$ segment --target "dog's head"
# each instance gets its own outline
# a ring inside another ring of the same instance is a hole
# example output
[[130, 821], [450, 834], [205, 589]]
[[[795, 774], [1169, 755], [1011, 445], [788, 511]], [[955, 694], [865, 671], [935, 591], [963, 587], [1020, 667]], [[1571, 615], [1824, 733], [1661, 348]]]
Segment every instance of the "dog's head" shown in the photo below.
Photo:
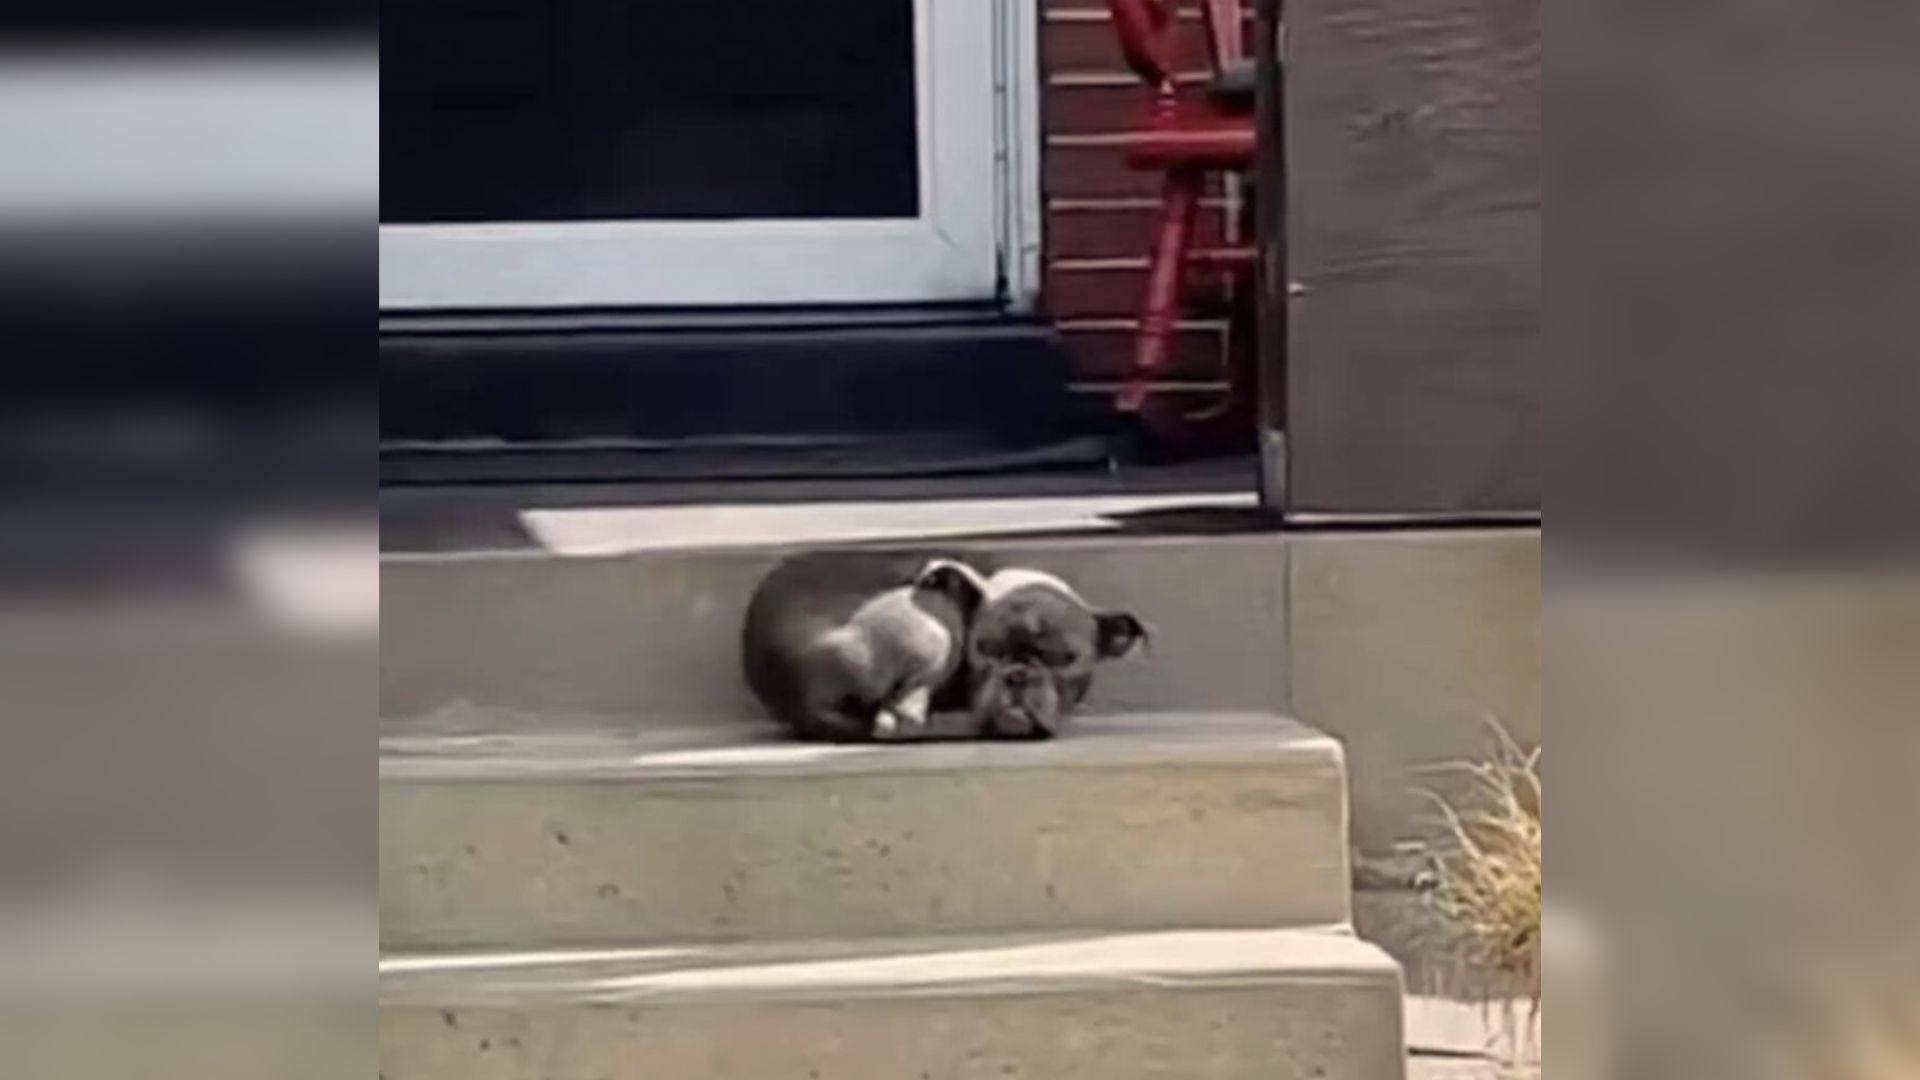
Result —
[[1038, 571], [1018, 568], [997, 571], [979, 584], [980, 599], [970, 621], [967, 659], [971, 709], [987, 733], [1005, 736], [1047, 737], [1059, 731], [1064, 716], [1086, 698], [1097, 663], [1130, 655], [1147, 644], [1149, 630], [1132, 613], [1096, 610], [1059, 578]]

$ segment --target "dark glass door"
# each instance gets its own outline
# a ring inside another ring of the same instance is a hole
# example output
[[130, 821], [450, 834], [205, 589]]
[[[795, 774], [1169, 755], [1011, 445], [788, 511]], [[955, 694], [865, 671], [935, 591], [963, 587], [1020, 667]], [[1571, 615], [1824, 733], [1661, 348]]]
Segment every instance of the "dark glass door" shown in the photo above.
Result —
[[996, 195], [993, 18], [997, 0], [841, 0], [826, 5], [777, 0], [677, 3], [632, 0], [390, 0], [382, 12], [382, 295], [389, 308], [902, 301], [985, 297], [993, 291]]

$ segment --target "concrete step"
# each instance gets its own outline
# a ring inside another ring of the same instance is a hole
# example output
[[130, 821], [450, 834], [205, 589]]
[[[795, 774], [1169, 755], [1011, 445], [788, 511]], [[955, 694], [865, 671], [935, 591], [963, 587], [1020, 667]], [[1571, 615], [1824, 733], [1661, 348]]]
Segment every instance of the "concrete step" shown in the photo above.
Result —
[[1025, 937], [523, 954], [453, 954], [388, 957], [382, 964], [381, 1075], [387, 1080], [973, 1080], [1402, 1080], [1400, 974], [1391, 960], [1370, 945], [1340, 934], [1265, 930]]
[[1104, 928], [1119, 930], [1344, 925], [1349, 919], [1348, 822], [1343, 751], [1333, 739], [1269, 713], [1090, 715], [1068, 737], [1041, 743], [966, 742], [852, 746], [801, 745], [761, 726], [698, 725], [675, 732], [391, 736], [383, 740], [381, 799], [382, 939], [396, 947], [870, 937]]
[[[618, 727], [759, 715], [739, 671], [739, 633], [750, 590], [788, 549], [761, 547], [742, 550], [657, 550], [594, 557], [545, 552], [388, 556], [382, 563], [382, 712], [388, 732], [457, 730], [466, 706], [518, 712], [553, 727]], [[1150, 656], [1108, 665], [1097, 674], [1089, 708], [1128, 712], [1191, 709], [1273, 708], [1285, 699], [1287, 540], [1277, 535], [1193, 537], [1103, 535], [1070, 539], [931, 540], [887, 547], [970, 552], [1059, 573], [1097, 604], [1133, 610], [1155, 629]], [[579, 551], [657, 542], [652, 530], [701, 536], [698, 509], [681, 511], [674, 524], [631, 522], [618, 515], [546, 523], [556, 542]], [[935, 516], [994, 528], [998, 515], [968, 516], [950, 508]], [[845, 507], [819, 512], [851, 516]]]

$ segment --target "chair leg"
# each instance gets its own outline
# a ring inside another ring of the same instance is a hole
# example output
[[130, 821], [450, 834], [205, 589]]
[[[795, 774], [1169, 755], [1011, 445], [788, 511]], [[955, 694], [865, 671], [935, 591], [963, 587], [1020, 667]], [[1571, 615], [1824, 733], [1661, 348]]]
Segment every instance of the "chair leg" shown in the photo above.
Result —
[[1190, 411], [1168, 396], [1147, 396], [1134, 414], [1158, 454], [1165, 458], [1212, 457], [1245, 453], [1254, 447], [1258, 406], [1257, 384], [1258, 344], [1253, 332], [1254, 299], [1250, 288], [1237, 288], [1226, 366], [1229, 385], [1223, 394], [1204, 408]]
[[1205, 184], [1205, 171], [1190, 169], [1170, 170], [1165, 179], [1160, 216], [1155, 235], [1133, 366], [1115, 404], [1120, 412], [1137, 412], [1149, 394], [1149, 386], [1166, 368], [1180, 308], [1180, 293], [1199, 200]]

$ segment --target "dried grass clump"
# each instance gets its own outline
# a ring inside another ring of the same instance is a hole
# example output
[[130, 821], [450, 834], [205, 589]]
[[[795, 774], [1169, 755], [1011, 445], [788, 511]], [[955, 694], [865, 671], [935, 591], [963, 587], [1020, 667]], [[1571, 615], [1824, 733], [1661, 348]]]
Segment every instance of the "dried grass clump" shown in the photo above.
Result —
[[1541, 927], [1543, 890], [1541, 750], [1524, 751], [1498, 723], [1489, 723], [1496, 736], [1491, 760], [1442, 767], [1465, 778], [1465, 791], [1452, 800], [1433, 791], [1426, 792], [1439, 809], [1447, 834], [1437, 856], [1438, 872], [1431, 898], [1448, 926], [1453, 954], [1492, 992], [1539, 997], [1541, 981]]

